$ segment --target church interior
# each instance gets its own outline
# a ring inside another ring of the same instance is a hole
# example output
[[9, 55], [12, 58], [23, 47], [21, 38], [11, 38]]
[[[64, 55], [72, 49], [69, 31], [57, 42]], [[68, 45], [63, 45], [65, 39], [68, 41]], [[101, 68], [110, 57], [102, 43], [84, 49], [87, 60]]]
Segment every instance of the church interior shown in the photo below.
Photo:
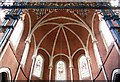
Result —
[[83, 82], [81, 81], [94, 82], [120, 82], [120, 13], [120, 9], [119, 0], [114, 0], [110, 2], [66, 2], [68, 1], [62, 2], [47, 2], [43, 1], [29, 2], [20, 1], [22, 2], [16, 2], [13, 0], [3, 0], [3, 2], [0, 2], [0, 81], [4, 82], [24, 81], [28, 82], [37, 81], [50, 81], [48, 82], [57, 81], [61, 82], [65, 81], [76, 82], [76, 81]]

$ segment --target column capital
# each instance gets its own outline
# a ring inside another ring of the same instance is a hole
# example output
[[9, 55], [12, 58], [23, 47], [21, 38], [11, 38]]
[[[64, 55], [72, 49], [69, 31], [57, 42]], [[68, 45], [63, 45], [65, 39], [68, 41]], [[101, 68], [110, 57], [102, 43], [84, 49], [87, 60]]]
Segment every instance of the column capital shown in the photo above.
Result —
[[68, 67], [71, 69], [75, 68], [73, 66], [73, 65]]
[[50, 57], [51, 58], [53, 58], [52, 54]]
[[73, 66], [72, 56], [69, 56], [69, 67], [70, 69], [74, 67]]
[[31, 41], [28, 37], [25, 41], [25, 43], [30, 43]]
[[54, 67], [51, 65], [49, 65], [49, 69], [52, 69]]
[[87, 56], [86, 57], [87, 60], [91, 60], [90, 56], [89, 55]]
[[69, 56], [70, 61], [72, 58], [72, 56]]
[[32, 59], [35, 59], [36, 57], [36, 55], [34, 55], [33, 54]]
[[94, 43], [98, 43], [97, 40], [92, 40], [93, 45]]

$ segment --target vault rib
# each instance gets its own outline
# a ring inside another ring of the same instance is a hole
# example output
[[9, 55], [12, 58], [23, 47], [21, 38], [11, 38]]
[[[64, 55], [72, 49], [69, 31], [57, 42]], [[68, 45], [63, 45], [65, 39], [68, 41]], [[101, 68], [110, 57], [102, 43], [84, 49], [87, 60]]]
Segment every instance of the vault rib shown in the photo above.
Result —
[[59, 26], [59, 28], [56, 35], [53, 45], [51, 56], [52, 55], [53, 57], [54, 53], [54, 52], [56, 44], [58, 37], [58, 36], [60, 32], [61, 28]]
[[55, 27], [45, 34], [39, 42], [37, 48], [39, 48], [43, 40], [52, 32], [60, 26], [57, 26]]
[[63, 25], [62, 30], [64, 34], [65, 39], [67, 44], [68, 52], [69, 56], [71, 56], [70, 47], [69, 42], [67, 36], [63, 27], [64, 27]]
[[80, 37], [72, 30], [66, 26], [64, 26], [65, 28], [75, 35], [82, 45], [85, 50], [85, 45], [84, 44]]

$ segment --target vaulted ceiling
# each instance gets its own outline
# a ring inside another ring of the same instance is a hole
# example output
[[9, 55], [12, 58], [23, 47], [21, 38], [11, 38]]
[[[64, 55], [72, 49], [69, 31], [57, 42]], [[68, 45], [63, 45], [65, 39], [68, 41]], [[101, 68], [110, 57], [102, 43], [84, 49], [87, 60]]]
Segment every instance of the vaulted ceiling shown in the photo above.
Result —
[[[87, 46], [87, 42], [91, 32], [92, 17], [94, 12], [95, 11], [91, 9], [87, 10], [84, 10], [84, 15], [82, 15], [81, 9], [53, 9], [47, 10], [46, 8], [46, 10], [42, 10], [41, 13], [42, 13], [41, 16], [37, 16], [39, 15], [34, 11], [36, 10], [29, 10], [31, 16], [32, 22], [32, 27], [31, 31], [35, 39], [36, 45], [38, 47], [45, 50], [45, 51], [49, 53], [49, 55], [54, 55], [52, 56], [59, 54], [66, 54], [66, 56], [70, 56], [74, 55], [75, 52], [81, 48], [85, 48]], [[44, 13], [42, 12], [44, 11]]]

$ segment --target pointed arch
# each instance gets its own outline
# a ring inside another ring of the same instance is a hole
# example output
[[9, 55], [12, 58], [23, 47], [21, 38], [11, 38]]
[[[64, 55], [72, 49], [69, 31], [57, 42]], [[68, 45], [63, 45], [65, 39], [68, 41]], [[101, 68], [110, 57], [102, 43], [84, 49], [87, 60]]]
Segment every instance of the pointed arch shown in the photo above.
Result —
[[[9, 68], [3, 67], [5, 68], [0, 68], [0, 82], [2, 81], [5, 82], [3, 81], [8, 81], [9, 80], [11, 82], [12, 78], [11, 72]], [[2, 74], [2, 75], [1, 76], [1, 74]]]

